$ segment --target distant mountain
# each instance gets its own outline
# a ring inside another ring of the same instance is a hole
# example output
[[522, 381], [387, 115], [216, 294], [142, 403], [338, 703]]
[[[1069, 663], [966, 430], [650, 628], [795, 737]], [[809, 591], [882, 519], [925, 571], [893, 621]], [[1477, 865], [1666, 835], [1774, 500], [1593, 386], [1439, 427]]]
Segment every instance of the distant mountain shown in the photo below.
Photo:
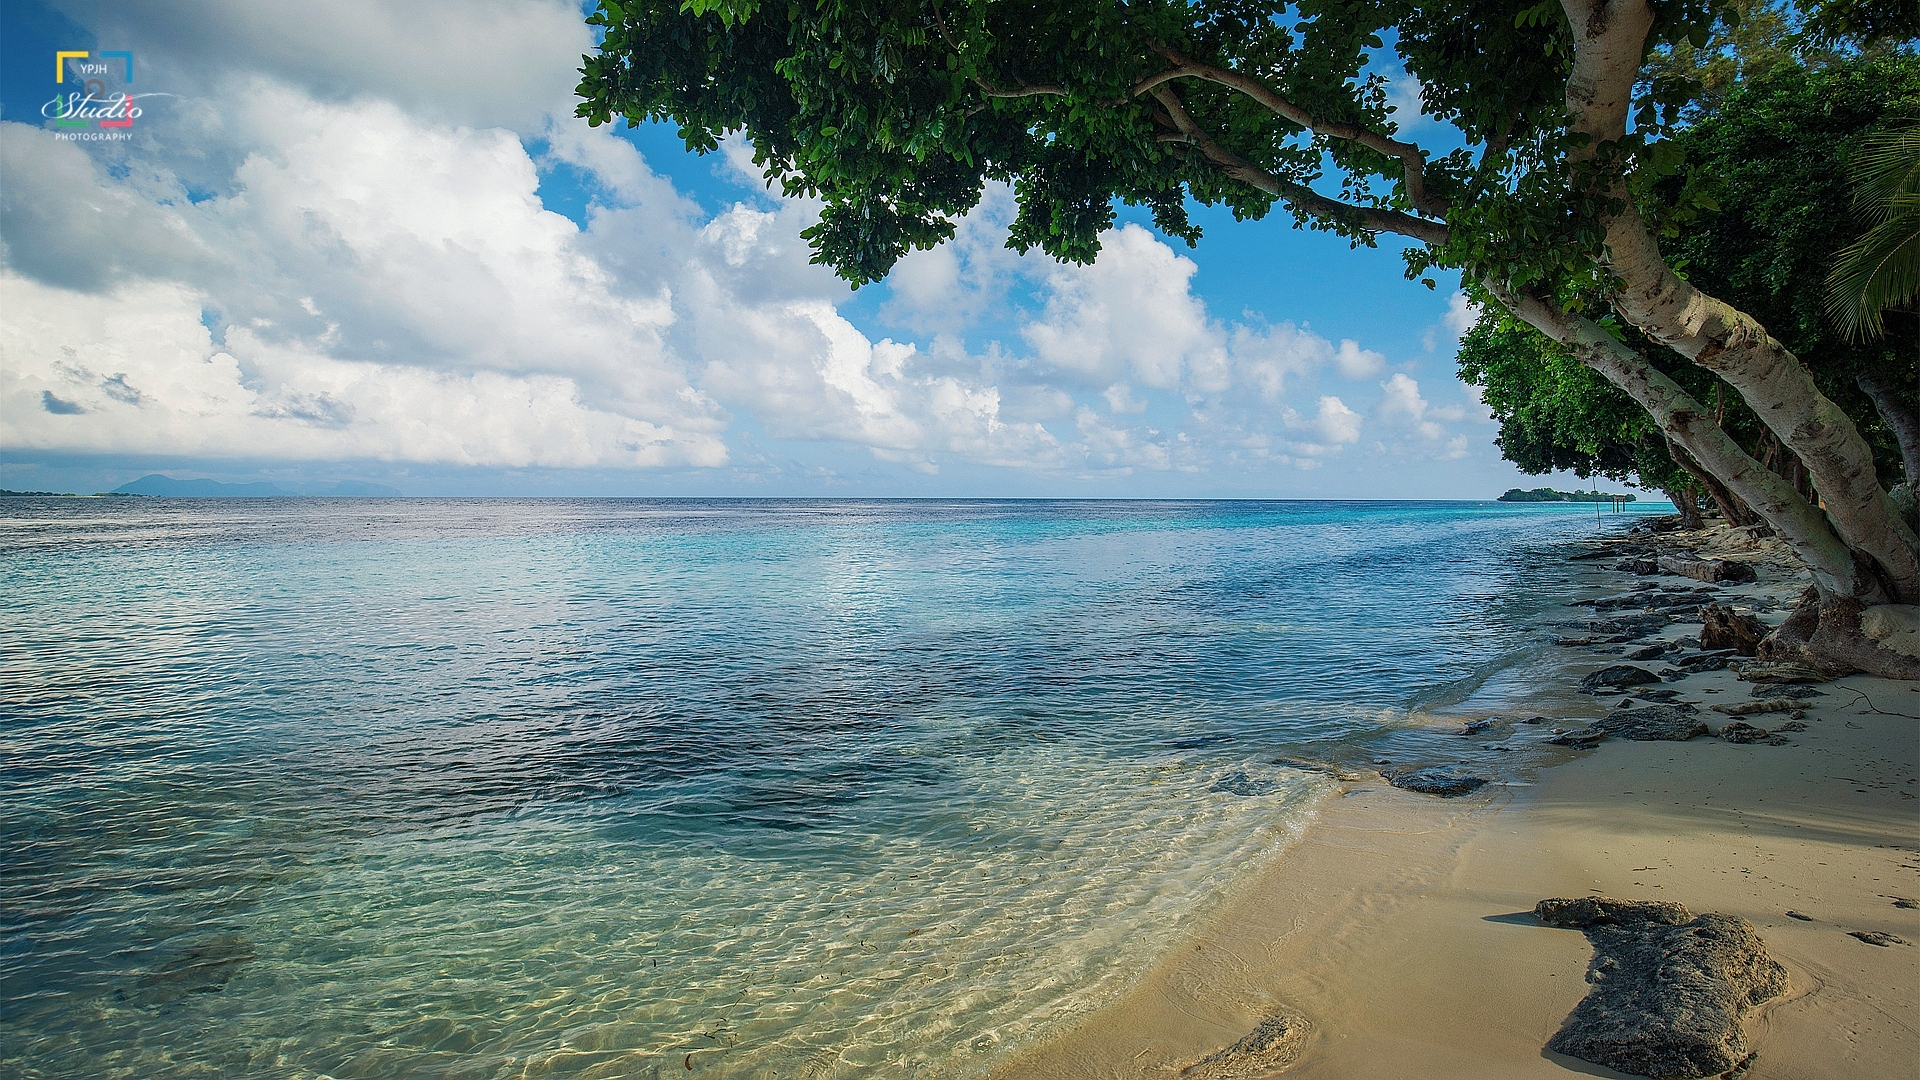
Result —
[[265, 482], [238, 484], [221, 482], [203, 478], [178, 480], [159, 474], [150, 474], [114, 489], [110, 494], [130, 494], [171, 497], [244, 498], [314, 496], [359, 497], [393, 497], [401, 495], [398, 490], [386, 485], [360, 481], [343, 481], [330, 485], [305, 485], [294, 487]]
[[1617, 500], [1628, 502], [1638, 501], [1635, 495], [1586, 492], [1563, 492], [1548, 488], [1526, 490], [1510, 489], [1496, 500], [1507, 502], [1611, 502]]
[[397, 497], [402, 494], [398, 489], [382, 484], [360, 481], [342, 481], [324, 490], [306, 490], [304, 494], [343, 497]]

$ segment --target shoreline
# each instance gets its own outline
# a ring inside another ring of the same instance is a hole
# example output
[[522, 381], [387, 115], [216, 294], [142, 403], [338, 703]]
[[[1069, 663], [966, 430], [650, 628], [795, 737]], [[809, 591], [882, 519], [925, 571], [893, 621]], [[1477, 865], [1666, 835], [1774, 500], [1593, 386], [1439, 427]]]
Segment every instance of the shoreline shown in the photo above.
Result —
[[[1389, 787], [1377, 772], [1342, 782], [1288, 852], [1236, 885], [1206, 928], [1176, 943], [1120, 998], [1017, 1053], [990, 1074], [994, 1079], [1172, 1077], [1238, 1041], [1275, 1014], [1306, 1018], [1312, 1028], [1287, 1078], [1627, 1076], [1543, 1048], [1586, 991], [1591, 948], [1580, 932], [1540, 927], [1529, 912], [1544, 897], [1593, 895], [1666, 900], [1749, 919], [1789, 974], [1790, 991], [1748, 1014], [1749, 1080], [1907, 1074], [1920, 1050], [1920, 910], [1893, 902], [1920, 899], [1919, 686], [1862, 676], [1822, 683], [1787, 745], [1733, 744], [1711, 735], [1684, 742], [1604, 741], [1592, 750], [1569, 750], [1465, 798], [1441, 799]], [[1574, 647], [1516, 674], [1525, 705], [1577, 727], [1618, 700], [1572, 693], [1578, 676], [1620, 660], [1610, 646]], [[1761, 581], [1721, 593], [1782, 619], [1799, 587], [1785, 563], [1723, 531], [1683, 537], [1757, 564]], [[1702, 706], [1751, 700], [1732, 670], [1709, 670], [1661, 685]], [[1616, 593], [1624, 585], [1685, 579], [1583, 574], [1581, 592]], [[1433, 716], [1451, 722], [1488, 714], [1482, 692]], [[1682, 637], [1700, 624], [1680, 621], [1621, 648]], [[1271, 1067], [1211, 1068], [1185, 1075], [1275, 1076]], [[1849, 932], [1891, 934], [1901, 941], [1875, 946]], [[1743, 719], [1776, 728], [1788, 714], [1770, 713]], [[1715, 730], [1733, 717], [1702, 711]]]

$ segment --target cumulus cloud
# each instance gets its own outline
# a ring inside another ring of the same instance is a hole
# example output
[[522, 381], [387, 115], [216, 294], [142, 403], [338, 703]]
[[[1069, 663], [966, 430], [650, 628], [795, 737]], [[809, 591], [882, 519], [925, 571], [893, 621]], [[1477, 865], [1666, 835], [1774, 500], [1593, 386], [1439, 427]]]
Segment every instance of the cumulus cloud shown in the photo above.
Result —
[[[10, 243], [8, 292], [31, 302], [31, 321], [8, 338], [16, 379], [48, 379], [69, 350], [126, 352], [104, 375], [149, 365], [141, 380], [167, 384], [160, 362], [193, 374], [173, 381], [188, 397], [152, 390], [150, 400], [90, 412], [113, 420], [20, 430], [26, 445], [75, 449], [198, 447], [266, 457], [353, 456], [475, 463], [713, 464], [725, 459], [722, 410], [693, 387], [661, 336], [675, 320], [667, 289], [634, 294], [579, 249], [574, 224], [540, 206], [534, 164], [511, 133], [423, 124], [385, 101], [327, 105], [280, 85], [259, 80], [250, 87], [249, 106], [228, 117], [251, 145], [226, 194], [194, 201], [161, 166], [132, 181], [114, 180], [74, 145], [22, 124], [0, 123], [8, 196], [1, 219], [10, 238], [67, 237], [66, 243]], [[574, 439], [554, 417], [578, 411], [581, 398], [594, 402]], [[176, 422], [181, 415], [200, 415], [208, 430], [186, 439]], [[463, 430], [423, 442], [422, 430], [441, 420]], [[122, 303], [129, 316], [105, 318], [100, 303]], [[137, 243], [96, 235], [101, 220]], [[30, 203], [30, 197], [58, 185], [65, 197]], [[286, 438], [263, 437], [277, 420], [290, 430]]]
[[[364, 0], [324, 0], [289, 8], [216, 0], [183, 12], [128, 5], [102, 13], [101, 35], [142, 42], [143, 78], [184, 89], [137, 147], [82, 147], [23, 124], [0, 122], [0, 330], [0, 443], [30, 450], [287, 461], [360, 459], [505, 467], [748, 467], [732, 425], [747, 413], [772, 437], [860, 445], [877, 459], [931, 472], [948, 460], [1080, 476], [1282, 465], [1308, 469], [1358, 443], [1367, 424], [1412, 447], [1450, 417], [1398, 374], [1366, 416], [1320, 384], [1377, 380], [1388, 359], [1354, 340], [1331, 341], [1300, 322], [1215, 319], [1192, 287], [1196, 264], [1136, 224], [1107, 233], [1101, 258], [1083, 268], [1005, 249], [1013, 193], [995, 184], [948, 245], [906, 257], [877, 296], [893, 338], [862, 331], [843, 310], [850, 294], [799, 239], [820, 206], [765, 191], [742, 138], [722, 144], [730, 174], [761, 193], [712, 213], [678, 191], [626, 140], [568, 116], [578, 56], [592, 47], [577, 10], [567, 3], [431, 0], [404, 20], [436, 26], [433, 51], [420, 52], [389, 8]], [[578, 176], [589, 201], [578, 225], [541, 204], [542, 174]]]
[[1309, 419], [1290, 409], [1284, 412], [1284, 421], [1288, 429], [1306, 433], [1317, 445], [1299, 447], [1299, 452], [1317, 455], [1326, 453], [1329, 448], [1357, 442], [1360, 437], [1362, 417], [1336, 396], [1326, 395], [1319, 399], [1317, 413]]
[[0, 443], [21, 449], [292, 460], [366, 459], [490, 466], [719, 466], [728, 454], [707, 420], [697, 419], [690, 430], [586, 405], [577, 381], [561, 375], [473, 370], [459, 372], [341, 360], [296, 343], [275, 344], [244, 328], [231, 329], [218, 345], [199, 316], [204, 297], [172, 283], [131, 283], [101, 295], [58, 289], [10, 273], [0, 274], [0, 336], [6, 341], [6, 364], [0, 368]]
[[1451, 460], [1466, 456], [1468, 443], [1464, 436], [1451, 435], [1439, 421], [1456, 421], [1464, 418], [1466, 412], [1459, 406], [1434, 407], [1421, 395], [1417, 381], [1403, 373], [1397, 373], [1380, 384], [1384, 394], [1374, 411], [1376, 419], [1383, 429], [1396, 435], [1400, 449]]
[[1403, 130], [1413, 125], [1423, 122], [1423, 87], [1420, 80], [1410, 73], [1402, 73], [1390, 79], [1387, 85], [1387, 99], [1395, 121]]
[[1039, 362], [1064, 376], [1094, 387], [1125, 380], [1158, 389], [1177, 388], [1189, 363], [1206, 367], [1219, 364], [1222, 345], [1218, 329], [1211, 325], [1203, 303], [1190, 292], [1189, 281], [1198, 267], [1136, 224], [1106, 234], [1101, 255], [1091, 266], [1055, 265], [1047, 275], [1048, 297], [1043, 316], [1021, 330]]

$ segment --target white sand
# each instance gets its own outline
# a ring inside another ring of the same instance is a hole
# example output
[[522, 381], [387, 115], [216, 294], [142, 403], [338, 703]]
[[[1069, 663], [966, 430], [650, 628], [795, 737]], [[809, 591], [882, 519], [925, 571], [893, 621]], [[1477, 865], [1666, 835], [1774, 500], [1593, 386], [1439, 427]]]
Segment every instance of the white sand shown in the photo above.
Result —
[[[1277, 1007], [1310, 1017], [1316, 1028], [1289, 1078], [1500, 1078], [1622, 1075], [1542, 1049], [1585, 991], [1589, 946], [1578, 932], [1540, 927], [1526, 914], [1540, 898], [1588, 894], [1661, 899], [1749, 918], [1789, 972], [1793, 990], [1748, 1017], [1752, 1080], [1825, 1077], [1900, 1078], [1920, 1076], [1920, 911], [1894, 906], [1895, 897], [1920, 899], [1920, 686], [1858, 676], [1823, 685], [1791, 745], [1608, 741], [1542, 773], [1539, 782], [1445, 800], [1394, 790], [1371, 776], [1334, 797], [1297, 847], [1237, 892], [1208, 930], [1176, 947], [1123, 999], [1020, 1057], [996, 1074], [1000, 1078], [1167, 1077], [1236, 1040]], [[1718, 671], [1679, 683], [1686, 697], [1710, 703], [1748, 700], [1748, 685]], [[1894, 934], [1910, 943], [1880, 947], [1849, 937], [1853, 930]], [[1775, 729], [1788, 718], [1777, 712], [1745, 719]], [[1617, 660], [1592, 656], [1575, 673]]]

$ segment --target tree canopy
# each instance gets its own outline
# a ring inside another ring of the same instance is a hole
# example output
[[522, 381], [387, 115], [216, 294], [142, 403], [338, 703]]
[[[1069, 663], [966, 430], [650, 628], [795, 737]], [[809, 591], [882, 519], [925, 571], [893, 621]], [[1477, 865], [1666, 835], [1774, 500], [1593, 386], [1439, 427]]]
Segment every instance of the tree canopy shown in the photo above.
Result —
[[[690, 148], [710, 152], [724, 136], [743, 132], [770, 180], [823, 201], [821, 221], [806, 233], [816, 257], [855, 284], [880, 279], [906, 252], [943, 242], [992, 181], [1011, 185], [1018, 207], [1008, 245], [1085, 263], [1095, 257], [1117, 202], [1147, 207], [1163, 233], [1195, 241], [1188, 200], [1254, 219], [1282, 207], [1301, 225], [1374, 245], [1382, 233], [1404, 235], [1410, 275], [1457, 269], [1475, 296], [1523, 320], [1645, 409], [1664, 436], [1774, 526], [1811, 569], [1824, 602], [1920, 602], [1920, 540], [1893, 510], [1858, 427], [1763, 319], [1688, 279], [1686, 266], [1663, 249], [1718, 205], [1676, 141], [1705, 85], [1682, 65], [1649, 63], [1683, 45], [1700, 50], [1735, 28], [1753, 0], [856, 0], [604, 0], [589, 21], [605, 29], [601, 48], [584, 63], [580, 113], [591, 122], [672, 120]], [[1765, 468], [1622, 329], [1629, 328], [1735, 391], [1770, 433], [1806, 465], [1823, 506]], [[1910, 23], [1911, 0], [1813, 4], [1812, 18], [1835, 42], [1885, 37]], [[1458, 131], [1457, 147], [1429, 151], [1404, 138], [1389, 102], [1389, 81], [1404, 72], [1420, 81], [1422, 112]]]

